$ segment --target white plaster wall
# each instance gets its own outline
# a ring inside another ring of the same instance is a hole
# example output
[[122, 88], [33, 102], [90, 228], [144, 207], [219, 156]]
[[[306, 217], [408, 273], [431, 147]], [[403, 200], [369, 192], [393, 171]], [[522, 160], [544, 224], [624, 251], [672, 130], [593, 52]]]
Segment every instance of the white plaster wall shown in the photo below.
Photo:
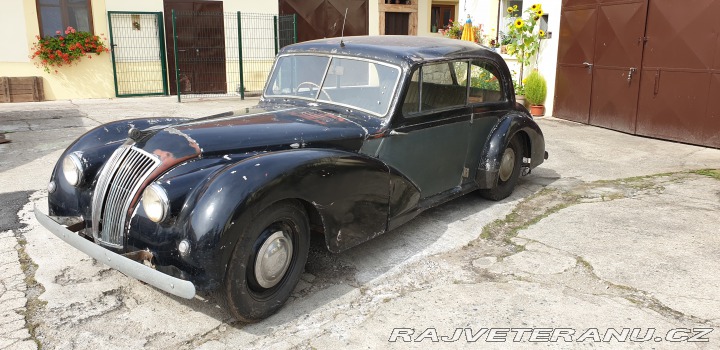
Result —
[[545, 116], [550, 116], [553, 112], [555, 85], [558, 46], [560, 35], [560, 26], [561, 2], [557, 0], [538, 0], [534, 1], [524, 1], [523, 6], [527, 8], [534, 3], [541, 3], [544, 13], [549, 15], [548, 28], [548, 32], [553, 33], [551, 38], [542, 40], [540, 52], [537, 61], [537, 67], [539, 71], [547, 80], [548, 92], [545, 104], [546, 108]]
[[107, 11], [122, 11], [145, 12], [163, 12], [163, 0], [106, 0], [106, 7]]
[[225, 12], [236, 12], [238, 11], [243, 12], [262, 13], [277, 14], [279, 11], [279, 4], [277, 0], [225, 0], [223, 6]]
[[26, 26], [25, 22], [26, 18], [23, 0], [4, 0], [2, 3], [2, 11], [0, 11], [0, 33], [6, 33], [2, 35], [2, 48], [0, 51], [0, 62], [29, 62], [30, 47], [28, 46]]
[[369, 20], [368, 24], [369, 26], [368, 35], [379, 35], [379, 4], [377, 0], [369, 0], [368, 13]]
[[498, 4], [499, 0], [460, 0], [459, 5], [459, 19], [463, 21], [467, 20], [467, 15], [469, 14], [474, 25], [482, 24], [483, 28], [483, 35], [489, 35], [496, 36], [496, 32], [498, 12]]

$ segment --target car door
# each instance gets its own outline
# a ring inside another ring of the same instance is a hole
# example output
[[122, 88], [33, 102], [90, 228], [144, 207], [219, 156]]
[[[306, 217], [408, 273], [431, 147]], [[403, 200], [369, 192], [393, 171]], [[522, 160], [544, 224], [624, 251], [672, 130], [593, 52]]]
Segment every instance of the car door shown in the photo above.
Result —
[[419, 188], [421, 201], [461, 186], [464, 171], [470, 130], [471, 110], [466, 106], [467, 94], [467, 80], [468, 62], [462, 61], [427, 64], [422, 66], [414, 71], [402, 104], [402, 115], [394, 119], [389, 133], [382, 142], [378, 154], [380, 159], [403, 174]]

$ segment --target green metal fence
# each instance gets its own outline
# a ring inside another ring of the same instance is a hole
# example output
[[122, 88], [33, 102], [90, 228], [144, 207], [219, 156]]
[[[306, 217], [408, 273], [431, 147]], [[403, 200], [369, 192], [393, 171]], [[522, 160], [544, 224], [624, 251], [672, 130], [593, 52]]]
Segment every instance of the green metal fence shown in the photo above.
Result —
[[185, 99], [227, 96], [248, 96], [260, 94], [279, 48], [297, 42], [295, 15], [279, 16], [270, 14], [207, 12], [190, 12], [172, 11], [172, 27], [173, 38], [172, 49], [168, 53], [168, 64], [170, 68], [170, 92], [178, 94], [178, 101]]
[[162, 12], [122, 12], [108, 11], [108, 17], [115, 88], [116, 96], [121, 97], [152, 95], [168, 95], [164, 33], [163, 16]]

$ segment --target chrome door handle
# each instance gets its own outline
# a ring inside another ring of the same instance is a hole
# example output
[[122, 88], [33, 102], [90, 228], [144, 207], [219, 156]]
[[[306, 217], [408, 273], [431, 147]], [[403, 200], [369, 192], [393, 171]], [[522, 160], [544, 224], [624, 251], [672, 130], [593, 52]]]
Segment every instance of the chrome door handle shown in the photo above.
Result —
[[588, 68], [592, 68], [593, 66], [593, 64], [588, 62], [583, 62], [583, 66], [584, 65]]
[[400, 132], [395, 130], [391, 130], [389, 133], [390, 136], [396, 136], [407, 135], [407, 133], [405, 132]]

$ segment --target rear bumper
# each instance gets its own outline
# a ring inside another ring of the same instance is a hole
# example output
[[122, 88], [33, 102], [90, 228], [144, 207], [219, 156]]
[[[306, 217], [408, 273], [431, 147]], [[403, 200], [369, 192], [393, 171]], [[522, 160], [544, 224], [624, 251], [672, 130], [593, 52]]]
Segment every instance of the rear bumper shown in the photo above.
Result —
[[195, 296], [196, 292], [195, 286], [192, 282], [176, 278], [163, 273], [143, 264], [132, 260], [108, 250], [81, 237], [77, 234], [69, 230], [35, 208], [34, 212], [38, 222], [62, 240], [100, 262], [129, 276], [149, 284], [168, 293], [187, 299], [191, 299]]

